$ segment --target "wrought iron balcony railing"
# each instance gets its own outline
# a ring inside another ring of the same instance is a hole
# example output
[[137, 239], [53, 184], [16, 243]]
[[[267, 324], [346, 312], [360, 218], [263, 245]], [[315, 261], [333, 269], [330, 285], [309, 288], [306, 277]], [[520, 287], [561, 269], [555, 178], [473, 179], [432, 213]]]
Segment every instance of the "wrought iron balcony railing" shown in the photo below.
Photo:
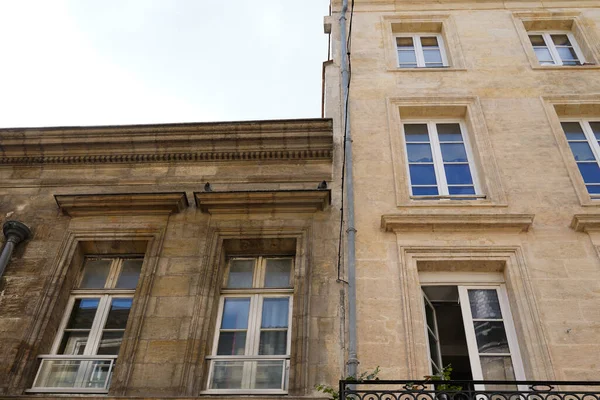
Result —
[[477, 381], [451, 380], [443, 381], [421, 380], [417, 381], [401, 380], [386, 380], [360, 381], [342, 380], [339, 384], [340, 400], [600, 400], [600, 381]]

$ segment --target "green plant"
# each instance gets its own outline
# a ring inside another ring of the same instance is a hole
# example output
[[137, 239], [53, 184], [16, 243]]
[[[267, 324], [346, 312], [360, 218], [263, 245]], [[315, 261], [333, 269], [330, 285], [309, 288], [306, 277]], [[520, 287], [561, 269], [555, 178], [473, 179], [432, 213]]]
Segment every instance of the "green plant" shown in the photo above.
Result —
[[[374, 370], [370, 371], [366, 371], [362, 373], [357, 377], [353, 376], [347, 376], [344, 380], [356, 382], [361, 382], [371, 380], [379, 380], [378, 375], [380, 371], [379, 365]], [[330, 400], [339, 400], [339, 390], [331, 386], [322, 384], [317, 384], [319, 385], [315, 385], [316, 390], [324, 393], [330, 395]]]
[[[439, 373], [432, 375], [425, 376], [425, 381], [447, 381], [452, 379], [451, 374], [453, 369], [450, 363], [444, 367], [442, 369]], [[435, 384], [436, 390], [451, 391], [459, 391], [463, 389], [462, 386], [453, 385], [445, 384]]]

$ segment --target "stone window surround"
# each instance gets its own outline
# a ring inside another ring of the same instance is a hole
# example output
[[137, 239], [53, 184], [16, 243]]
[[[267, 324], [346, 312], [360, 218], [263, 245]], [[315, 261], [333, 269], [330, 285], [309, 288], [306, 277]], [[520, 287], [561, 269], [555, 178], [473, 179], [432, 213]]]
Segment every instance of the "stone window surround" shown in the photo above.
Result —
[[[475, 97], [448, 97], [431, 96], [427, 97], [413, 97], [387, 98], [389, 132], [392, 156], [397, 207], [460, 207], [464, 206], [495, 207], [505, 207], [507, 202], [505, 193], [501, 185], [501, 181], [479, 98]], [[407, 163], [405, 146], [401, 128], [403, 120], [418, 119], [434, 119], [452, 118], [464, 120], [473, 158], [471, 162], [478, 175], [481, 192], [487, 198], [476, 200], [415, 200], [411, 199], [406, 167]]]
[[113, 255], [137, 253], [144, 254], [144, 260], [136, 292], [128, 321], [128, 325], [119, 354], [119, 363], [113, 373], [109, 395], [124, 395], [131, 372], [134, 357], [156, 269], [164, 235], [164, 229], [144, 225], [137, 222], [128, 227], [127, 219], [122, 219], [118, 227], [113, 228], [106, 226], [90, 229], [87, 223], [80, 225], [83, 229], [77, 226], [69, 228], [52, 266], [50, 283], [36, 308], [36, 314], [31, 325], [27, 329], [23, 339], [28, 350], [22, 353], [15, 363], [14, 374], [10, 377], [9, 388], [10, 393], [19, 394], [30, 387], [37, 369], [37, 355], [47, 353], [54, 339], [57, 321], [60, 321], [75, 280], [78, 276], [85, 254], [100, 254]]
[[[512, 16], [515, 27], [523, 48], [533, 70], [563, 70], [600, 69], [600, 54], [589, 44], [595, 42], [592, 29], [588, 29], [583, 21], [579, 12], [573, 11], [550, 12], [548, 11], [534, 11], [530, 12], [513, 12]], [[586, 64], [580, 66], [540, 65], [532, 47], [528, 34], [531, 30], [532, 32], [547, 31], [561, 31], [570, 32], [574, 37], [578, 46], [582, 53]]]
[[540, 98], [547, 115], [549, 123], [566, 168], [581, 206], [588, 207], [600, 207], [600, 200], [591, 198], [587, 190], [584, 182], [576, 163], [560, 123], [562, 118], [583, 118], [600, 117], [600, 95], [565, 95], [561, 96], [548, 96]]
[[550, 357], [540, 321], [539, 313], [520, 246], [442, 247], [433, 247], [405, 245], [402, 241], [403, 233], [397, 232], [401, 289], [401, 313], [403, 317], [404, 335], [406, 339], [406, 353], [408, 376], [423, 376], [429, 374], [429, 363], [427, 355], [427, 343], [425, 335], [425, 318], [421, 300], [421, 283], [419, 277], [419, 270], [438, 271], [445, 275], [450, 271], [469, 272], [474, 271], [485, 273], [502, 272], [504, 278], [517, 334], [520, 339], [519, 343], [527, 378], [535, 380], [550, 380], [554, 378]]
[[[392, 72], [423, 71], [451, 71], [466, 70], [465, 62], [456, 27], [453, 20], [450, 15], [446, 14], [401, 14], [384, 15], [381, 20], [385, 53], [385, 58], [387, 71]], [[422, 67], [414, 68], [399, 68], [396, 43], [396, 36], [400, 36], [411, 33], [418, 34], [436, 34], [442, 37], [447, 64], [447, 66], [440, 68], [426, 68]]]

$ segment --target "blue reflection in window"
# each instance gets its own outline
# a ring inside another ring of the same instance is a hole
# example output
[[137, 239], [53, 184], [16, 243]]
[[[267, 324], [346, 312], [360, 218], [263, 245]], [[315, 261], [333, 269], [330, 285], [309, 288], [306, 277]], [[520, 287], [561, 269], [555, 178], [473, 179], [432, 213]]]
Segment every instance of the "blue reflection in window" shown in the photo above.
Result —
[[426, 143], [424, 144], [407, 144], [409, 162], [433, 162], [430, 144]]
[[221, 329], [247, 329], [248, 323], [248, 316], [249, 312], [250, 298], [227, 298], [225, 301]]
[[415, 196], [436, 195], [440, 194], [439, 193], [436, 185], [431, 187], [412, 187], [412, 194]]
[[288, 298], [265, 298], [263, 302], [262, 319], [261, 328], [284, 328], [288, 326], [289, 300]]
[[452, 195], [474, 195], [475, 191], [474, 186], [449, 186], [449, 194]]
[[586, 187], [588, 191], [589, 194], [600, 194], [600, 185], [586, 185]]
[[464, 144], [460, 143], [456, 143], [454, 144], [441, 144], [441, 149], [444, 162], [466, 162], [468, 161], [466, 152]]
[[594, 156], [588, 143], [586, 142], [570, 142], [569, 144], [570, 146], [576, 161], [595, 161]]
[[468, 164], [447, 164], [443, 167], [445, 168], [447, 182], [450, 186], [450, 184], [471, 184], [473, 183], [470, 171]]
[[586, 140], [586, 139], [581, 126], [578, 122], [562, 122], [561, 125], [566, 135], [568, 140]]
[[409, 165], [410, 172], [411, 182], [414, 185], [433, 185], [437, 184], [433, 165], [420, 165]]
[[600, 183], [600, 169], [597, 163], [578, 163], [578, 166], [585, 183]]

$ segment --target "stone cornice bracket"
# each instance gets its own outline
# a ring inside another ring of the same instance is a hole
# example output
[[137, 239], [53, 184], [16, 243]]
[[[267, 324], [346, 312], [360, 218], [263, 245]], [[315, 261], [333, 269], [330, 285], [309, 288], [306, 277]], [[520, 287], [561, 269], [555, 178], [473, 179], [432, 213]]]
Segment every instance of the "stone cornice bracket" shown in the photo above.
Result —
[[3, 144], [0, 148], [0, 165], [41, 164], [93, 164], [138, 163], [201, 162], [313, 161], [332, 162], [333, 150], [333, 124], [331, 119], [299, 119], [293, 120], [174, 124], [92, 127], [0, 129]]
[[211, 214], [235, 214], [268, 213], [279, 212], [286, 213], [311, 213], [324, 210], [331, 202], [331, 190], [279, 190], [277, 191], [240, 191], [218, 192], [194, 192], [195, 199], [197, 208], [204, 212]]
[[570, 226], [573, 229], [578, 232], [586, 232], [594, 230], [599, 232], [600, 228], [600, 214], [575, 214], [572, 219]]
[[519, 232], [527, 232], [533, 223], [534, 218], [534, 214], [476, 214], [472, 213], [466, 214], [452, 214], [430, 213], [428, 214], [392, 214], [382, 215], [381, 220], [381, 228], [388, 232], [416, 230], [437, 231], [465, 231], [479, 229], [492, 229], [513, 230]]
[[189, 206], [186, 194], [183, 192], [170, 192], [168, 193], [134, 193], [112, 194], [88, 194], [56, 195], [54, 196], [58, 206], [64, 214], [72, 217], [87, 216], [110, 215], [167, 215], [173, 213], [178, 213]]

